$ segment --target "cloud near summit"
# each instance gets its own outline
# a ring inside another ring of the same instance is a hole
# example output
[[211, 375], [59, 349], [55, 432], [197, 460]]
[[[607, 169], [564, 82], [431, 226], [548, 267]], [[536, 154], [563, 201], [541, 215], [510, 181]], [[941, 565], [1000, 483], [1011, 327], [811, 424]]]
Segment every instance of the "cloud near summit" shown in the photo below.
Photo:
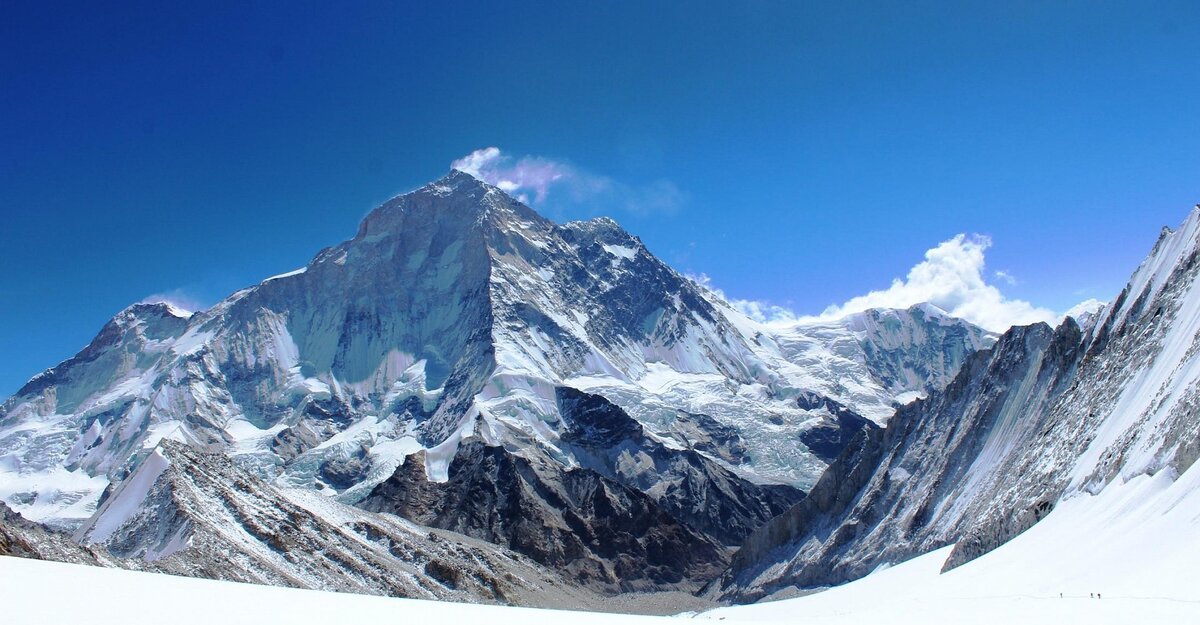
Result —
[[622, 212], [643, 216], [654, 214], [671, 214], [678, 210], [687, 198], [671, 181], [660, 179], [646, 184], [632, 185], [618, 181], [610, 177], [586, 171], [568, 163], [539, 156], [526, 155], [517, 158], [496, 147], [485, 147], [452, 162], [451, 166], [505, 191], [523, 202], [556, 212], [568, 213], [573, 217], [583, 213], [589, 215]]
[[[830, 307], [815, 317], [800, 315], [785, 307], [758, 301], [727, 298], [702, 275], [693, 279], [716, 293], [749, 317], [765, 322], [781, 324], [832, 319], [874, 308], [907, 308], [920, 303], [929, 303], [991, 331], [1002, 332], [1013, 326], [1042, 322], [1056, 323], [1063, 315], [1023, 300], [1006, 297], [997, 284], [1016, 287], [1018, 280], [1007, 271], [986, 272], [985, 253], [993, 243], [987, 236], [960, 234], [924, 252], [924, 260], [912, 267], [904, 278], [896, 278], [888, 288], [875, 290]], [[453, 161], [452, 167], [493, 185], [540, 209], [576, 217], [622, 211], [638, 215], [673, 213], [684, 201], [684, 195], [669, 181], [661, 180], [638, 186], [621, 183], [609, 177], [584, 171], [568, 163], [538, 156], [515, 157], [496, 147], [486, 147]]]
[[523, 202], [531, 201], [526, 192], [532, 192], [534, 201], [540, 203], [546, 199], [551, 185], [566, 178], [576, 177], [573, 170], [567, 165], [539, 157], [527, 156], [517, 159], [504, 154], [497, 147], [486, 147], [452, 162], [452, 168], [460, 170], [511, 194], [516, 193]]

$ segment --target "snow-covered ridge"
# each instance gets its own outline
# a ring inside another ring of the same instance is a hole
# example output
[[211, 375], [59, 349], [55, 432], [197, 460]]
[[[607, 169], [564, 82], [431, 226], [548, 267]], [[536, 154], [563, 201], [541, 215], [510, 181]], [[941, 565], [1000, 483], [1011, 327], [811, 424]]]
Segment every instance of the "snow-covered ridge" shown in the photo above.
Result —
[[1198, 208], [1177, 231], [1166, 231], [1123, 292], [1086, 333], [1071, 317], [1054, 329], [1044, 324], [1010, 329], [991, 350], [975, 354], [944, 390], [897, 412], [886, 431], [860, 439], [827, 471], [805, 501], [760, 529], [747, 541], [720, 585], [727, 596], [754, 597], [789, 586], [813, 587], [845, 582], [921, 554], [952, 545], [946, 568], [962, 566], [1055, 517], [1060, 508], [1150, 476], [1167, 484], [1191, 470], [1200, 452], [1200, 259]]
[[565, 426], [554, 399], [555, 387], [570, 386], [607, 396], [645, 426], [650, 436], [682, 448], [706, 436], [695, 424], [706, 422], [746, 449], [728, 468], [754, 481], [812, 485], [826, 463], [796, 441], [802, 433], [832, 418], [826, 409], [801, 407], [797, 399], [815, 392], [882, 424], [898, 404], [944, 385], [968, 354], [991, 341], [980, 329], [925, 308], [861, 313], [845, 320], [776, 330], [747, 319], [654, 257], [638, 239], [607, 218], [556, 225], [501, 191], [460, 171], [387, 202], [367, 215], [353, 238], [318, 253], [308, 265], [236, 292], [207, 310], [183, 318], [164, 305], [136, 305], [118, 315], [80, 355], [36, 378], [0, 408], [0, 499], [40, 520], [74, 529], [93, 513], [103, 488], [129, 474], [132, 460], [166, 438], [225, 453], [278, 485], [313, 489], [353, 502], [392, 474], [405, 456], [425, 448], [431, 477], [441, 479], [460, 439], [478, 435], [495, 444], [546, 451], [569, 467], [576, 462], [557, 442]]
[[1130, 311], [1139, 306], [1139, 301], [1143, 302], [1153, 297], [1159, 291], [1175, 269], [1190, 255], [1194, 254], [1200, 234], [1200, 206], [1196, 206], [1191, 212], [1186, 220], [1176, 229], [1164, 227], [1149, 256], [1145, 259], [1134, 273], [1127, 286], [1114, 302], [1104, 312], [1097, 325], [1118, 324], [1129, 315]]
[[170, 464], [169, 460], [156, 448], [141, 462], [137, 470], [128, 478], [122, 481], [111, 496], [99, 507], [97, 511], [80, 529], [75, 538], [78, 542], [93, 543], [102, 543], [108, 540], [116, 530], [129, 521], [142, 505], [154, 483]]

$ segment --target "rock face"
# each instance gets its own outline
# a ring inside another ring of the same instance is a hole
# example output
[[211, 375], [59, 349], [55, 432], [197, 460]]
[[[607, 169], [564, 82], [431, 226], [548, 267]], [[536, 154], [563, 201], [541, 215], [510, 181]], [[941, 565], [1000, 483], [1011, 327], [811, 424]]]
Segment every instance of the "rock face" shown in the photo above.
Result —
[[[165, 304], [138, 304], [119, 313], [79, 355], [36, 377], [0, 407], [0, 499], [37, 521], [74, 530], [95, 511], [101, 492], [128, 473], [131, 461], [166, 437], [227, 455], [274, 485], [336, 491], [344, 503], [359, 501], [415, 450], [431, 449], [429, 472], [443, 480], [456, 442], [472, 432], [478, 418], [508, 448], [555, 448], [563, 431], [555, 389], [567, 385], [609, 398], [656, 436], [723, 460], [746, 478], [808, 488], [832, 456], [823, 439], [816, 452], [797, 442], [805, 431], [831, 418], [826, 408], [802, 409], [794, 399], [814, 392], [878, 423], [887, 420], [896, 401], [943, 386], [968, 354], [990, 343], [987, 333], [928, 307], [867, 313], [774, 329], [744, 317], [712, 292], [674, 272], [610, 219], [556, 225], [500, 191], [458, 171], [372, 210], [352, 239], [318, 253], [307, 266], [236, 292], [209, 310], [192, 314]], [[550, 455], [572, 466], [570, 454], [556, 449]]]
[[824, 409], [827, 414], [815, 425], [800, 434], [800, 440], [811, 452], [826, 462], [833, 462], [861, 431], [879, 429], [879, 426], [834, 400], [811, 393], [801, 394], [797, 401], [801, 407], [809, 410]]
[[1098, 493], [1111, 482], [1166, 471], [1179, 476], [1200, 456], [1200, 289], [1200, 207], [1176, 232], [1167, 229], [1119, 297], [1096, 316], [1086, 332], [1070, 317], [1055, 329], [1043, 324], [1011, 329], [992, 349], [974, 354], [949, 386], [923, 401], [901, 408], [883, 432], [865, 431], [834, 461], [806, 499], [750, 536], [711, 593], [748, 601], [789, 586], [812, 587], [841, 583], [865, 575], [880, 565], [894, 563], [948, 544], [956, 545], [945, 567], [953, 568], [999, 546], [1045, 517], [1064, 499]]
[[116, 566], [119, 561], [102, 550], [96, 550], [78, 544], [71, 539], [70, 535], [48, 529], [37, 523], [27, 520], [4, 504], [0, 502], [0, 556], [7, 556], [102, 566]]
[[647, 435], [642, 426], [619, 407], [602, 397], [561, 386], [556, 392], [560, 411], [567, 426], [560, 438], [561, 447], [572, 455], [581, 466], [622, 484], [648, 494], [670, 515], [725, 544], [740, 544], [752, 530], [786, 510], [803, 496], [799, 490], [783, 485], [762, 485], [749, 482], [693, 449], [673, 449]]
[[430, 480], [424, 468], [430, 464], [424, 451], [412, 456], [359, 505], [367, 510], [390, 513], [422, 523], [504, 545], [543, 564], [567, 572], [572, 580], [605, 591], [696, 589], [711, 579], [727, 563], [726, 545], [739, 543], [753, 530], [800, 499], [803, 493], [785, 485], [755, 485], [695, 450], [671, 448], [648, 435], [641, 424], [605, 398], [562, 386], [555, 393], [563, 424], [558, 447], [578, 464], [569, 469], [546, 454], [515, 453], [477, 438], [460, 443], [444, 484]]
[[141, 460], [134, 472], [110, 493], [95, 516], [79, 529], [75, 539], [107, 555], [110, 564], [189, 576], [303, 588], [433, 599], [550, 605], [585, 603], [586, 593], [528, 559], [498, 547], [349, 507], [309, 491], [281, 491], [232, 464], [222, 455], [200, 453], [186, 445], [165, 440]]
[[532, 460], [474, 439], [462, 442], [449, 466], [448, 482], [429, 482], [424, 472], [424, 451], [414, 455], [360, 504], [367, 510], [392, 513], [430, 526], [442, 528], [503, 545], [566, 574], [569, 579], [594, 588], [629, 591], [694, 588], [719, 573], [727, 561], [726, 551], [710, 538], [671, 517], [647, 495], [583, 468], [567, 469], [551, 460]]

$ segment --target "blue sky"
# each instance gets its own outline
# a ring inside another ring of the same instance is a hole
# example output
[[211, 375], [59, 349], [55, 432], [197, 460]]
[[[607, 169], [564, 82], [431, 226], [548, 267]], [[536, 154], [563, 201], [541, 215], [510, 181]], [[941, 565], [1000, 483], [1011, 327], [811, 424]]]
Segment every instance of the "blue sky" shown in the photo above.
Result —
[[963, 233], [959, 253], [987, 255], [981, 278], [1009, 299], [1060, 312], [1083, 298], [1114, 296], [1164, 226], [1179, 224], [1200, 196], [1200, 8], [1195, 2], [731, 3], [625, 2], [581, 3], [189, 3], [165, 8], [158, 3], [4, 3], [0, 16], [0, 396], [81, 348], [121, 307], [159, 293], [210, 305], [233, 290], [306, 263], [317, 250], [353, 235], [358, 220], [376, 203], [444, 174], [455, 160], [492, 145], [510, 169], [522, 163], [563, 167], [570, 175], [530, 201], [555, 220], [610, 214], [682, 272], [706, 275], [731, 297], [773, 303], [802, 314], [815, 313], [903, 278], [931, 250]]

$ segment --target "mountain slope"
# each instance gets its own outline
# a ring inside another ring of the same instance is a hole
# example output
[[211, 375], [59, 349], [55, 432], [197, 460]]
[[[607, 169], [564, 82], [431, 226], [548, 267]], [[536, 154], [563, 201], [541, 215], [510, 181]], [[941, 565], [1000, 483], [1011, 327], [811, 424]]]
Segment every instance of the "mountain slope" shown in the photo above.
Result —
[[836, 321], [807, 322], [780, 329], [755, 323], [655, 258], [640, 241], [606, 218], [557, 226], [492, 186], [456, 171], [440, 180], [387, 202], [367, 215], [354, 238], [318, 253], [307, 266], [238, 291], [209, 310], [190, 315], [165, 304], [139, 304], [119, 313], [79, 355], [34, 378], [0, 409], [0, 499], [35, 520], [73, 530], [92, 514], [104, 489], [129, 474], [133, 460], [166, 438], [227, 455], [273, 484], [336, 493], [342, 502], [358, 502], [414, 452], [426, 448], [429, 476], [443, 481], [458, 442], [481, 422], [490, 441], [556, 458], [568, 468], [580, 463], [559, 445], [564, 431], [554, 390], [565, 385], [598, 394], [616, 403], [657, 438], [682, 448], [693, 445], [748, 480], [811, 486], [847, 436], [819, 435], [821, 450], [812, 451], [801, 436], [811, 428], [843, 427], [827, 406], [840, 405], [877, 422], [886, 421], [896, 402], [941, 387], [968, 354], [991, 342], [986, 332], [927, 307], [898, 311], [871, 311]]
[[552, 460], [525, 458], [475, 439], [463, 441], [449, 467], [449, 481], [442, 483], [427, 481], [419, 453], [377, 487], [361, 505], [368, 510], [393, 513], [427, 525], [447, 529], [506, 546], [562, 572], [568, 579], [603, 590], [639, 591], [671, 588], [692, 589], [719, 573], [727, 561], [726, 551], [711, 539], [670, 516], [649, 497], [584, 468], [565, 469]]
[[1143, 475], [1174, 477], [1187, 471], [1200, 453], [1200, 358], [1200, 290], [1196, 276], [1200, 268], [1200, 207], [1176, 231], [1166, 230], [1119, 297], [1101, 312], [1086, 335], [1072, 318], [1055, 330], [1043, 325], [1010, 329], [991, 350], [977, 353], [945, 390], [899, 411], [884, 432], [864, 435], [839, 457], [804, 501], [751, 536], [718, 586], [724, 596], [752, 599], [788, 586], [809, 587], [840, 583], [946, 545], [955, 545], [945, 565], [951, 569], [993, 550], [1053, 513], [1055, 508], [1072, 499], [1100, 492]]
[[1200, 466], [1194, 464], [1179, 477], [1164, 471], [1112, 484], [1095, 495], [1084, 493], [1063, 501], [1045, 519], [1007, 543], [959, 567], [942, 571], [953, 547], [945, 547], [873, 573], [857, 581], [807, 596], [717, 609], [697, 617], [728, 622], [889, 623], [969, 622], [974, 623], [1190, 623], [1200, 621], [1200, 592], [1194, 582], [1200, 572], [1200, 561], [1194, 557], [1200, 547]]
[[280, 491], [233, 465], [225, 456], [199, 453], [186, 445], [167, 440], [143, 457], [132, 475], [111, 492], [97, 512], [76, 534], [76, 539], [121, 559], [108, 565], [141, 568], [180, 575], [301, 588], [447, 600], [552, 605], [589, 603], [589, 593], [562, 581], [559, 576], [514, 553], [460, 536], [416, 526], [390, 516], [370, 514], [307, 491]]
[[753, 530], [787, 509], [804, 495], [787, 485], [762, 485], [747, 481], [703, 454], [692, 449], [674, 449], [648, 435], [640, 424], [619, 407], [600, 396], [561, 386], [556, 392], [559, 407], [567, 426], [560, 439], [561, 447], [575, 458], [581, 466], [619, 483], [647, 494], [675, 518], [725, 544], [739, 544]]
[[50, 530], [37, 523], [27, 520], [0, 502], [0, 556], [7, 556], [100, 566], [118, 566], [118, 560], [101, 550], [92, 549], [78, 544], [67, 534]]

